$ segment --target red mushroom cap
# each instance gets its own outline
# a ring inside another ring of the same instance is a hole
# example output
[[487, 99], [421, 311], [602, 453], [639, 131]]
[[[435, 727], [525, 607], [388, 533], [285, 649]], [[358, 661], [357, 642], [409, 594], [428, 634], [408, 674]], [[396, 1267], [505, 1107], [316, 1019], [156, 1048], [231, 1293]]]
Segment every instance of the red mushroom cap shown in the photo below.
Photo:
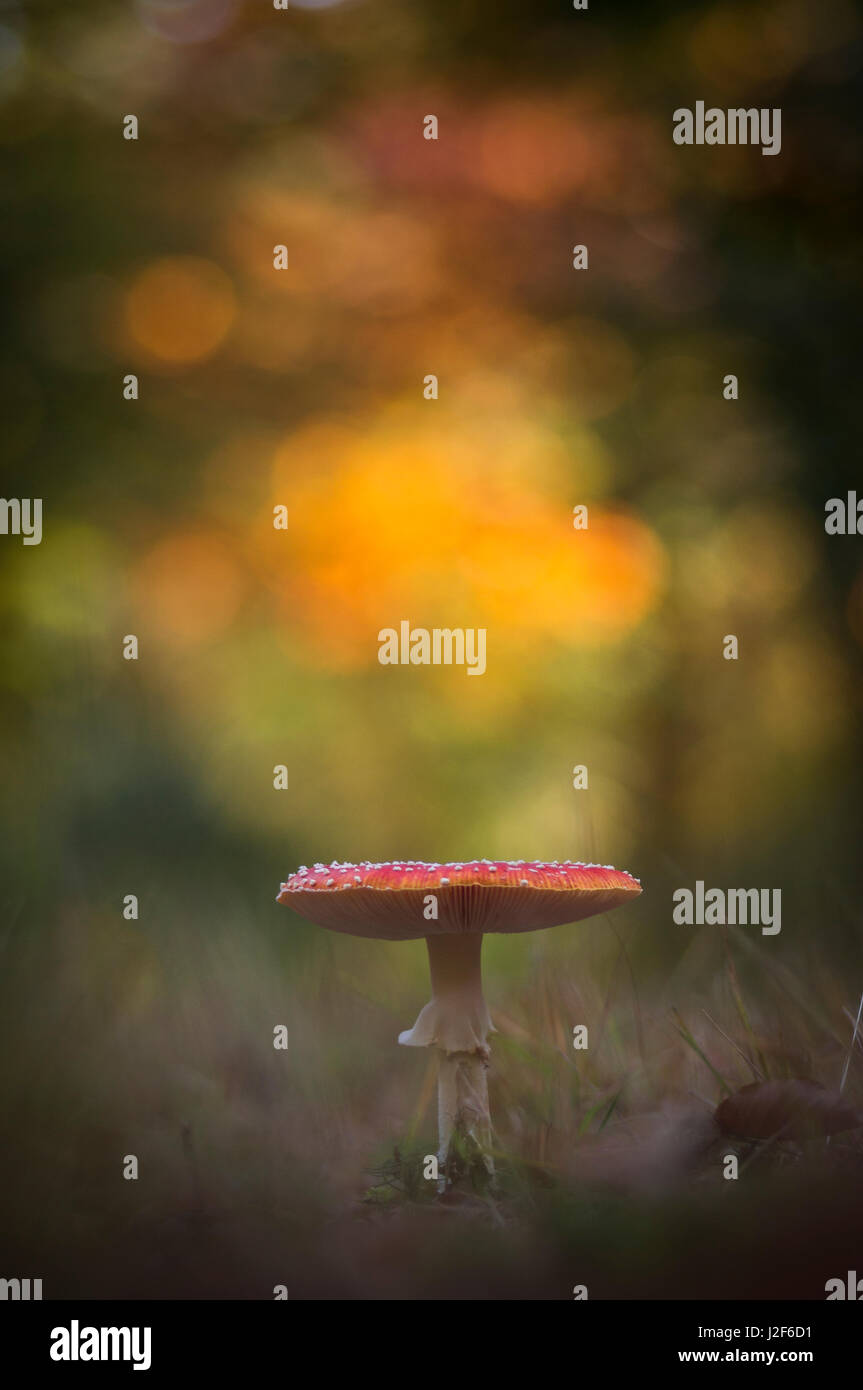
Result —
[[[611, 909], [641, 893], [639, 881], [614, 867], [567, 862], [514, 861], [510, 862], [481, 860], [463, 863], [433, 864], [411, 861], [376, 864], [317, 864], [311, 869], [302, 867], [282, 884], [277, 899], [320, 926], [355, 936], [395, 940], [420, 938], [447, 933], [510, 933], [536, 930], [573, 922]], [[437, 898], [437, 919], [427, 919], [423, 912], [429, 893]]]

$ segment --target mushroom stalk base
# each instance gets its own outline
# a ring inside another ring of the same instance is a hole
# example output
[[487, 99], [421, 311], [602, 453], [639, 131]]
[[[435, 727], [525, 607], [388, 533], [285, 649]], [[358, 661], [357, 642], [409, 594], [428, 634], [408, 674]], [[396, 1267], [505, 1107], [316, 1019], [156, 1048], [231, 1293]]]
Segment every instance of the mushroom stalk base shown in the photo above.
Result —
[[493, 1161], [490, 1153], [491, 1131], [487, 1081], [488, 1048], [480, 1052], [443, 1054], [440, 1060], [438, 1080], [438, 1122], [439, 1138], [438, 1161], [438, 1192], [445, 1192], [451, 1180], [451, 1162], [477, 1155], [490, 1178], [494, 1177]]
[[413, 1028], [399, 1035], [399, 1043], [409, 1046], [433, 1046], [441, 1052], [438, 1082], [439, 1170], [438, 1191], [447, 1189], [451, 1167], [478, 1155], [489, 1177], [493, 1177], [493, 1164], [490, 1153], [491, 1133], [487, 1080], [488, 1054], [487, 1037], [494, 1030], [482, 992], [481, 971], [482, 936], [477, 933], [450, 934], [427, 937], [433, 998], [422, 1010]]

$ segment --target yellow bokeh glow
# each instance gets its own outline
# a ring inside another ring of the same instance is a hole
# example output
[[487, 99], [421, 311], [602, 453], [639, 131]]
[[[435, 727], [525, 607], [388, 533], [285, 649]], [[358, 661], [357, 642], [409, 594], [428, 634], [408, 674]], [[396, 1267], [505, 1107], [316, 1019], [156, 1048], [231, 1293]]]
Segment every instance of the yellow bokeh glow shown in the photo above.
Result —
[[[305, 631], [312, 644], [349, 665], [375, 661], [377, 631], [405, 619], [426, 626], [487, 626], [516, 647], [547, 636], [571, 645], [600, 645], [623, 637], [655, 607], [664, 587], [667, 560], [661, 543], [645, 522], [623, 509], [590, 505], [588, 530], [575, 530], [571, 508], [584, 500], [551, 466], [543, 489], [536, 482], [546, 474], [544, 451], [555, 457], [561, 443], [535, 428], [530, 453], [523, 422], [508, 448], [506, 429], [497, 432], [494, 453], [481, 457], [477, 438], [457, 444], [423, 429], [373, 430], [359, 437], [332, 430], [288, 440], [276, 453], [272, 501], [291, 499], [290, 548], [274, 539], [265, 558], [269, 582], [281, 597], [286, 622]], [[318, 467], [309, 466], [316, 439], [321, 451]]]
[[199, 361], [211, 355], [225, 339], [235, 316], [235, 297], [231, 282], [221, 269], [210, 261], [194, 257], [170, 257], [158, 260], [146, 267], [133, 282], [126, 298], [125, 316], [128, 333], [135, 344], [149, 355], [166, 363], [183, 364]]

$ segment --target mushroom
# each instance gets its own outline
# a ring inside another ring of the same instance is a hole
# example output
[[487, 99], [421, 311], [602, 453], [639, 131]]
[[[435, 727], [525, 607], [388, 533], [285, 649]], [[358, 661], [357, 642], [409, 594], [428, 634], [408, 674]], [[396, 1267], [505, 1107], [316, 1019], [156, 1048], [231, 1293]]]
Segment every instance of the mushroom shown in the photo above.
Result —
[[722, 1132], [753, 1140], [793, 1139], [799, 1141], [827, 1137], [863, 1126], [863, 1113], [847, 1103], [842, 1096], [807, 1078], [786, 1078], [748, 1084], [724, 1099], [715, 1112], [716, 1121]]
[[538, 930], [579, 920], [613, 908], [641, 893], [640, 883], [628, 874], [611, 867], [568, 862], [482, 861], [440, 864], [407, 861], [388, 863], [334, 864], [302, 867], [282, 884], [277, 899], [318, 925], [355, 936], [393, 940], [426, 938], [433, 994], [410, 1029], [399, 1034], [401, 1045], [433, 1047], [441, 1052], [438, 1079], [439, 1191], [445, 1190], [452, 1161], [460, 1153], [478, 1153], [489, 1177], [493, 1175], [487, 1078], [489, 1034], [494, 1031], [482, 990], [481, 951], [483, 934]]

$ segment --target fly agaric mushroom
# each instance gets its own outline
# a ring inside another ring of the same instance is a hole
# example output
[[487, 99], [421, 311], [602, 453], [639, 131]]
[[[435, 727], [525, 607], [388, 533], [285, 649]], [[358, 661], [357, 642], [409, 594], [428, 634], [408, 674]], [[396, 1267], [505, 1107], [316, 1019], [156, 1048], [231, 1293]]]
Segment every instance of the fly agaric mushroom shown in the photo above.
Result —
[[394, 940], [427, 939], [433, 996], [421, 1011], [413, 1027], [399, 1035], [401, 1045], [436, 1047], [441, 1053], [438, 1083], [439, 1166], [445, 1174], [456, 1137], [479, 1150], [488, 1174], [493, 1174], [487, 1078], [489, 1032], [494, 1031], [482, 990], [480, 958], [483, 934], [533, 931], [580, 920], [615, 907], [642, 892], [639, 882], [613, 867], [570, 863], [480, 861], [438, 864], [417, 862], [314, 865], [313, 870], [302, 867], [282, 884], [277, 899], [318, 925], [353, 936]]

